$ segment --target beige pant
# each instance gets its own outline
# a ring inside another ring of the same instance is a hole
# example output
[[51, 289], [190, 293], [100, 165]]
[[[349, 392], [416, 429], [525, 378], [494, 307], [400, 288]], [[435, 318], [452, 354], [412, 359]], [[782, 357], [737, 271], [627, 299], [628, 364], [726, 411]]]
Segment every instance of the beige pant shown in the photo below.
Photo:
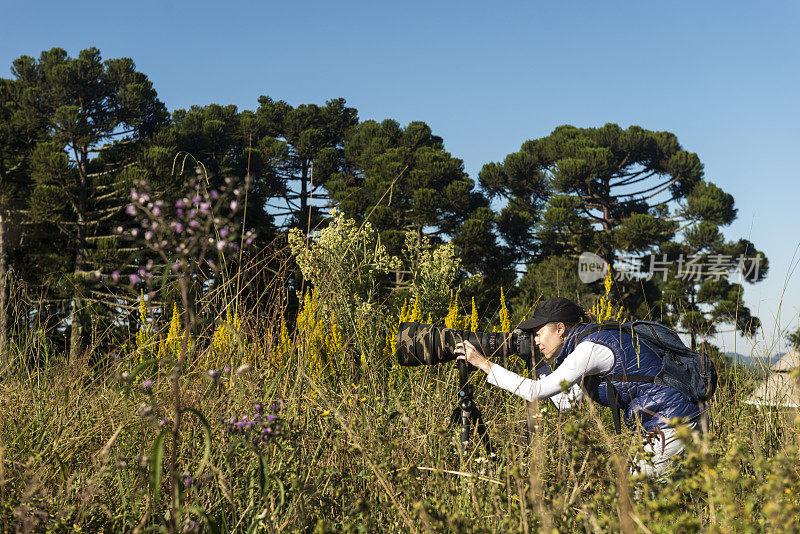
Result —
[[[644, 474], [650, 476], [657, 476], [663, 474], [671, 465], [672, 458], [682, 452], [684, 448], [683, 442], [676, 437], [676, 429], [669, 427], [664, 429], [652, 438], [644, 440], [644, 448], [646, 452], [652, 453], [652, 459], [638, 458], [634, 459], [634, 466], [631, 470], [632, 474]], [[689, 422], [686, 426], [695, 429], [697, 424]]]

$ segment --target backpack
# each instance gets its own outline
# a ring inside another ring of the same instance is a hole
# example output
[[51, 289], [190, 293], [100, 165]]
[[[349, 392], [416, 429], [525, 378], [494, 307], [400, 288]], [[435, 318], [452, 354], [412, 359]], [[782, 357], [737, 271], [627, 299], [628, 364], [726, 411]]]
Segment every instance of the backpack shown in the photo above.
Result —
[[[717, 373], [713, 362], [708, 355], [692, 350], [685, 345], [675, 331], [659, 323], [650, 321], [635, 321], [621, 324], [615, 321], [607, 321], [586, 329], [578, 334], [576, 344], [591, 334], [602, 330], [623, 331], [630, 334], [634, 343], [643, 343], [662, 359], [662, 368], [656, 376], [636, 375], [607, 375], [602, 378], [607, 382], [615, 428], [618, 434], [621, 430], [619, 408], [617, 404], [617, 393], [611, 381], [622, 382], [639, 382], [659, 384], [674, 388], [687, 400], [697, 405], [704, 413], [705, 404], [715, 393], [717, 382]], [[708, 425], [704, 416], [701, 424]]]

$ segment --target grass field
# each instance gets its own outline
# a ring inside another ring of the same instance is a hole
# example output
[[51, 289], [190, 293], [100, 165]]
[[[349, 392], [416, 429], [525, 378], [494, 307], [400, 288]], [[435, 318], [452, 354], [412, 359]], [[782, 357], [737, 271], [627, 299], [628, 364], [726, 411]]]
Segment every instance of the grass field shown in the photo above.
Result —
[[[306, 292], [297, 318], [288, 317], [285, 288], [286, 260], [249, 307], [239, 302], [240, 289], [265, 271], [264, 262], [244, 263], [235, 276], [222, 269], [216, 288], [193, 300], [188, 275], [178, 279], [179, 303], [164, 308], [156, 321], [144, 296], [139, 303], [140, 327], [134, 338], [111, 343], [100, 335], [80, 357], [69, 362], [46, 331], [15, 333], [10, 353], [0, 367], [0, 520], [4, 531], [167, 532], [697, 532], [797, 532], [800, 521], [797, 414], [743, 403], [759, 377], [719, 358], [719, 386], [710, 406], [710, 432], [702, 438], [683, 427], [686, 449], [670, 476], [657, 480], [629, 476], [629, 464], [642, 453], [640, 437], [631, 431], [613, 435], [609, 412], [589, 402], [566, 414], [557, 413], [548, 402], [526, 407], [520, 399], [487, 385], [481, 372], [471, 376], [497, 457], [487, 458], [477, 438], [461, 448], [458, 428], [448, 425], [459, 387], [452, 363], [405, 369], [394, 364], [392, 343], [400, 320], [420, 320], [428, 314], [418, 299], [400, 309], [374, 298], [374, 273], [392, 264], [362, 229], [342, 219], [321, 235], [316, 252], [295, 255], [306, 278], [314, 281], [314, 293]], [[506, 306], [493, 315], [499, 324], [479, 323], [477, 314], [447, 302], [448, 280], [457, 270], [452, 247], [429, 252], [428, 302], [439, 303], [439, 319], [449, 326], [510, 329]], [[296, 238], [298, 251], [306, 247], [302, 236]]]
[[[634, 434], [612, 435], [608, 414], [588, 404], [569, 414], [557, 414], [545, 403], [535, 407], [535, 433], [527, 439], [523, 401], [483, 384], [483, 377], [475, 376], [479, 401], [499, 456], [491, 462], [476, 441], [460, 454], [457, 431], [447, 425], [457, 389], [456, 374], [450, 364], [414, 369], [391, 368], [380, 337], [369, 347], [363, 339], [361, 361], [337, 373], [321, 373], [319, 349], [303, 331], [280, 333], [280, 325], [246, 313], [237, 318], [241, 337], [261, 343], [260, 351], [200, 349], [212, 344], [211, 334], [191, 340], [181, 373], [173, 372], [168, 353], [155, 362], [140, 364], [136, 349], [112, 354], [87, 353], [81, 361], [40, 361], [41, 344], [18, 344], [0, 382], [0, 495], [4, 532], [54, 531], [115, 532], [160, 529], [181, 531], [450, 532], [533, 531], [586, 532], [797, 531], [800, 508], [796, 422], [794, 415], [756, 408], [742, 402], [755, 382], [748, 374], [720, 363], [720, 385], [711, 408], [711, 431], [705, 440], [685, 433], [689, 444], [672, 476], [662, 481], [630, 479], [627, 465], [640, 448]], [[177, 405], [182, 416], [179, 429], [174, 424]], [[354, 354], [346, 340], [341, 354]]]

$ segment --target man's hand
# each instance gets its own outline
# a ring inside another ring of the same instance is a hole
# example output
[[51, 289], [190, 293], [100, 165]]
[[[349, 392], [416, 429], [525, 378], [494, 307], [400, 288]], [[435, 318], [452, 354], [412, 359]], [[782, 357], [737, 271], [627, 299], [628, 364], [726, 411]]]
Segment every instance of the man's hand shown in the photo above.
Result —
[[488, 374], [493, 364], [487, 359], [468, 341], [464, 341], [457, 344], [454, 352], [457, 356], [456, 360], [463, 360], [482, 370]]

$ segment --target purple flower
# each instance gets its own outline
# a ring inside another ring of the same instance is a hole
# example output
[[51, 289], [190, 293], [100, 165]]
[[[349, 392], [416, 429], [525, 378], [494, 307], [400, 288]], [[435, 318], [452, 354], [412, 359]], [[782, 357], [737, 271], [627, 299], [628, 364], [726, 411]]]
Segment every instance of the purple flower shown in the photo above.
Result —
[[267, 416], [267, 420], [268, 422], [272, 422], [276, 420], [277, 418], [278, 417], [274, 414], [268, 414]]
[[[223, 369], [224, 374], [228, 375], [231, 371], [231, 366], [229, 365], [225, 365], [225, 366]], [[259, 405], [258, 405], [256, 406], [261, 406]]]
[[126, 213], [130, 216], [135, 216], [136, 214], [136, 209], [134, 205], [131, 204], [126, 207]]
[[210, 203], [208, 202], [201, 202], [199, 205], [199, 210], [201, 214], [208, 215], [210, 212]]
[[171, 425], [172, 422], [171, 421], [168, 417], [164, 417], [158, 422], [158, 426], [161, 427], [163, 427], [167, 425]]
[[184, 486], [188, 488], [189, 487], [193, 484], [193, 480], [189, 472], [188, 471], [184, 471], [181, 475], [181, 479], [183, 483]]
[[153, 232], [149, 230], [145, 233], [145, 239], [149, 241], [150, 240], [151, 240], [153, 236]]
[[238, 208], [238, 202], [236, 201], [231, 201], [230, 205], [230, 209], [235, 212]]
[[196, 228], [200, 227], [200, 223], [196, 219], [192, 219], [191, 221], [190, 219], [189, 226], [192, 228]]
[[148, 392], [152, 391], [154, 384], [153, 380], [149, 379], [146, 380], [141, 383], [141, 387], [144, 391]]
[[253, 407], [253, 408], [256, 413], [260, 413], [263, 411], [263, 407], [260, 403], [256, 403]]
[[199, 195], [195, 195], [192, 199], [192, 203], [195, 205], [199, 204], [200, 203], [202, 199]]
[[137, 230], [139, 229], [135, 228], [131, 230], [131, 235], [134, 237], [138, 236], [139, 231]]
[[152, 211], [153, 215], [157, 217], [160, 216], [161, 211], [159, 207], [157, 206], [155, 206]]
[[222, 228], [219, 233], [220, 233], [220, 236], [224, 238], [228, 236], [229, 234], [229, 230], [226, 228]]
[[210, 194], [211, 198], [216, 199], [218, 199], [220, 195], [218, 191], [214, 189], [210, 191]]
[[118, 270], [116, 270], [112, 272], [111, 277], [114, 282], [118, 282], [120, 277], [120, 271]]
[[140, 282], [141, 280], [139, 276], [135, 274], [133, 274], [129, 276], [130, 283], [132, 284], [136, 284]]
[[175, 203], [175, 207], [178, 209], [183, 209], [185, 206], [185, 202], [182, 198]]

